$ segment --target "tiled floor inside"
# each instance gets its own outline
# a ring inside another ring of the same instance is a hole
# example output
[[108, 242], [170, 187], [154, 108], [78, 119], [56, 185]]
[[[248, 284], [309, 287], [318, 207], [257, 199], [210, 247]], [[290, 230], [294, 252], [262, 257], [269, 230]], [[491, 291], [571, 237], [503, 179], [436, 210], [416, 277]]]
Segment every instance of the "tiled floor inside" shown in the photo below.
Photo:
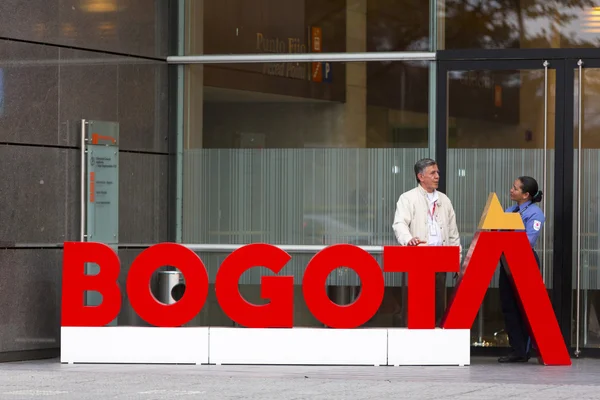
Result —
[[271, 399], [505, 399], [515, 396], [519, 399], [600, 399], [600, 360], [590, 359], [573, 360], [571, 367], [544, 367], [532, 360], [527, 364], [505, 365], [497, 364], [496, 359], [473, 357], [471, 367], [348, 367], [246, 366], [178, 366], [154, 365], [65, 365], [53, 360], [0, 364], [0, 399], [27, 399], [40, 398], [73, 399]]

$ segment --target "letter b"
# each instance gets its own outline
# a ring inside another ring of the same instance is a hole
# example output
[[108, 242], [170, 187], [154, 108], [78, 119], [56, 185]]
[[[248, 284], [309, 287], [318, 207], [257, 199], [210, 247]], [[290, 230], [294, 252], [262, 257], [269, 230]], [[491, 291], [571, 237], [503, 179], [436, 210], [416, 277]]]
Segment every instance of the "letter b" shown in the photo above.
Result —
[[[105, 326], [118, 316], [121, 304], [121, 294], [117, 282], [120, 270], [120, 262], [114, 251], [108, 246], [100, 243], [84, 242], [66, 242], [64, 246], [63, 259], [62, 306], [62, 326], [83, 326], [92, 327]], [[102, 296], [102, 303], [98, 306], [85, 306], [83, 303], [85, 291], [98, 291]], [[96, 263], [100, 268], [98, 275], [85, 275], [85, 263]]]

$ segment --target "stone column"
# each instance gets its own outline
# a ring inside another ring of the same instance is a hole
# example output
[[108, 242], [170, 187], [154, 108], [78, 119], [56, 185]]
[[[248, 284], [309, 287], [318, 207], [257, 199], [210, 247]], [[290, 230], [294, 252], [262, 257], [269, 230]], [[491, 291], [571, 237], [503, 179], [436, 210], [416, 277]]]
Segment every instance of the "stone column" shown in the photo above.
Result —
[[[185, 67], [184, 114], [184, 151], [186, 150], [202, 148], [203, 124], [203, 77], [204, 68], [202, 64], [194, 64]], [[203, 54], [204, 42], [204, 26], [203, 22], [204, 18], [203, 12], [204, 6], [204, 0], [186, 1], [186, 10], [185, 33], [186, 40], [185, 47], [187, 55], [199, 55]]]
[[[367, 68], [366, 63], [356, 62], [346, 63], [346, 101], [344, 105], [344, 121], [337, 133], [335, 140], [336, 144], [346, 147], [355, 147], [362, 148], [366, 147], [367, 117], [367, 80], [366, 76]], [[367, 11], [367, 0], [346, 0], [346, 52], [366, 52], [367, 48], [366, 15]]]

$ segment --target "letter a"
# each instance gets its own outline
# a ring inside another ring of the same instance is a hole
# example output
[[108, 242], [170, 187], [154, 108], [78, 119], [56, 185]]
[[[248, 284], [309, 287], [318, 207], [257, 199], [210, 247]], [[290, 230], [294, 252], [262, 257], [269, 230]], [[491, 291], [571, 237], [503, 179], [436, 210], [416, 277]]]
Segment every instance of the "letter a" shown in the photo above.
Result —
[[446, 329], [470, 329], [473, 323], [502, 255], [505, 256], [509, 272], [524, 312], [523, 316], [529, 322], [530, 332], [537, 345], [541, 362], [546, 365], [571, 365], [570, 357], [533, 253], [525, 232], [477, 232], [469, 252], [466, 271], [459, 281], [453, 298], [447, 310], [442, 326]]

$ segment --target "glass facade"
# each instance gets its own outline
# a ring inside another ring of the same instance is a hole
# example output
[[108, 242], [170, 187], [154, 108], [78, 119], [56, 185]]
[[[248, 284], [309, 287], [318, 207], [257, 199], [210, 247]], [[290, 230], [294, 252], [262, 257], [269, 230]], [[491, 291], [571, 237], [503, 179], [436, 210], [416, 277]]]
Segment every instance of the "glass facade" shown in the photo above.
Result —
[[[489, 193], [496, 191], [504, 208], [510, 205], [509, 190], [515, 177], [532, 175], [543, 189], [546, 224], [535, 249], [541, 258], [543, 276], [565, 337], [578, 350], [600, 346], [600, 325], [597, 312], [600, 283], [594, 262], [600, 245], [594, 208], [598, 138], [593, 120], [600, 107], [594, 93], [600, 57], [600, 4], [589, 0], [548, 2], [365, 0], [301, 1], [181, 0], [179, 13], [184, 18], [178, 55], [199, 56], [199, 62], [181, 65], [181, 163], [179, 240], [216, 246], [259, 242], [296, 245], [324, 245], [343, 243], [381, 246], [395, 243], [391, 226], [397, 197], [415, 186], [412, 165], [422, 157], [437, 158], [442, 172], [442, 188], [455, 206], [463, 253], [467, 252]], [[503, 347], [508, 344], [499, 302], [498, 272], [494, 277], [471, 333], [473, 346]], [[378, 313], [366, 326], [394, 327], [406, 325], [406, 276], [387, 275], [385, 299]], [[296, 277], [296, 325], [320, 326], [304, 306], [300, 286], [303, 270], [312, 254], [297, 254], [282, 272]], [[355, 298], [359, 284], [355, 273], [342, 268], [331, 274], [328, 287], [332, 300], [346, 305]], [[271, 273], [258, 267], [242, 276], [240, 288], [248, 300], [260, 304], [260, 277]], [[221, 311], [214, 295], [192, 325], [234, 325]], [[369, 54], [384, 52], [410, 54], [434, 51], [436, 61], [369, 59]], [[221, 262], [229, 253], [212, 251], [201, 254], [212, 281]], [[272, 61], [268, 57], [316, 53], [325, 61], [312, 62]], [[366, 61], [331, 59], [329, 53], [356, 53]], [[226, 58], [252, 54], [265, 58], [247, 64]], [[204, 56], [222, 55], [222, 62], [202, 62]], [[577, 60], [585, 57], [581, 83]], [[580, 121], [582, 152], [578, 152]], [[450, 290], [455, 282], [448, 276], [447, 285]], [[582, 164], [580, 188], [578, 169]]]
[[[428, 63], [355, 62], [351, 63], [324, 63], [323, 68], [330, 79], [318, 81], [309, 78], [310, 63], [274, 63], [235, 65], [190, 65], [187, 73], [195, 78], [186, 85], [186, 91], [194, 94], [194, 108], [187, 107], [185, 147], [183, 157], [184, 184], [182, 239], [184, 243], [223, 244], [257, 243], [315, 245], [350, 243], [361, 245], [381, 245], [395, 243], [390, 227], [398, 194], [414, 187], [414, 178], [404, 172], [411, 169], [415, 159], [428, 156]], [[297, 278], [298, 302], [303, 303], [300, 288], [303, 269], [312, 255], [294, 255], [285, 271]], [[242, 277], [241, 286], [254, 299], [260, 299], [260, 278], [265, 272], [258, 268]], [[400, 283], [390, 277], [387, 304], [382, 305], [381, 318], [390, 320], [399, 305], [394, 296]], [[209, 324], [225, 324], [216, 302], [209, 304], [199, 318]], [[202, 255], [213, 279], [226, 254], [212, 253]], [[355, 274], [351, 272], [332, 277], [332, 286], [356, 286]], [[296, 324], [316, 324], [309, 312], [297, 316]]]
[[600, 2], [593, 0], [569, 0], [481, 1], [459, 0], [438, 0], [438, 43], [439, 49], [504, 49], [563, 48], [596, 48], [600, 42]]
[[[421, 51], [429, 49], [430, 5], [428, 1], [408, 0], [333, 0], [329, 1], [307, 0], [259, 0], [250, 2], [242, 0], [183, 0], [185, 4], [188, 47], [185, 54], [236, 54], [259, 53], [275, 54], [290, 53], [380, 51]], [[315, 36], [319, 42], [319, 48], [313, 48], [310, 43]]]
[[599, 83], [600, 71], [597, 65], [592, 65], [588, 68], [582, 68], [580, 77], [580, 70], [575, 70], [573, 76], [575, 84], [575, 97], [576, 113], [581, 113], [581, 120], [575, 118], [574, 131], [577, 136], [574, 142], [575, 152], [576, 190], [574, 194], [574, 230], [577, 234], [573, 239], [573, 246], [575, 250], [573, 257], [573, 273], [574, 289], [573, 298], [575, 323], [573, 328], [580, 333], [580, 344], [584, 347], [600, 347], [600, 326], [599, 322], [600, 302], [600, 275], [598, 269], [600, 243], [599, 236], [599, 216], [596, 205], [600, 194], [597, 183], [599, 178], [600, 140], [596, 118], [600, 101]]
[[[542, 64], [540, 69], [520, 70], [489, 69], [467, 70], [448, 70], [447, 75], [448, 86], [447, 139], [447, 190], [454, 203], [462, 246], [466, 254], [490, 192], [496, 192], [503, 206], [511, 205], [509, 191], [513, 181], [519, 176], [528, 175], [536, 178], [544, 193], [546, 200], [539, 205], [545, 211], [546, 219], [543, 232], [535, 247], [541, 261], [544, 278], [552, 276], [553, 195], [554, 174], [552, 168], [554, 152], [554, 121], [548, 124], [546, 151], [544, 151], [544, 122], [548, 120], [547, 115], [555, 115], [555, 92], [545, 90], [546, 78], [551, 82], [556, 80], [555, 70], [549, 70], [546, 77]], [[480, 345], [501, 345], [506, 343], [507, 338], [503, 331], [504, 324], [498, 289], [500, 270], [498, 269], [492, 280], [479, 316], [476, 343]], [[552, 288], [552, 280], [545, 279], [547, 288]], [[547, 93], [548, 109], [544, 108]]]

